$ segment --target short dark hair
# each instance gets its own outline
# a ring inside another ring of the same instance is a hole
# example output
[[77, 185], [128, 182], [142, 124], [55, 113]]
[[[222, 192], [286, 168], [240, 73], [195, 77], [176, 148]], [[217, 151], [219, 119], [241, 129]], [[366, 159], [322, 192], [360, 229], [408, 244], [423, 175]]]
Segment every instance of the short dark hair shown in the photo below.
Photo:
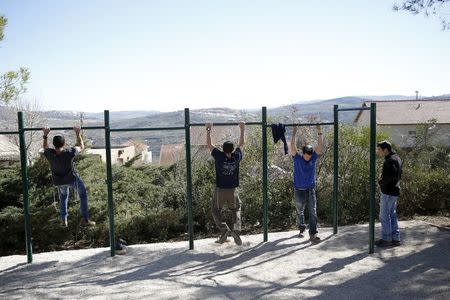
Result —
[[390, 152], [392, 152], [392, 146], [390, 142], [386, 140], [385, 140], [383, 141], [382, 141], [378, 143], [377, 142], [377, 147], [381, 148], [382, 150], [386, 149]]
[[234, 144], [232, 142], [228, 141], [227, 141], [223, 143], [223, 152], [226, 153], [231, 154], [233, 152], [234, 148]]
[[304, 155], [305, 154], [312, 155], [314, 150], [313, 149], [312, 145], [306, 145], [302, 147], [302, 151]]
[[63, 135], [55, 135], [53, 138], [53, 144], [55, 148], [60, 148], [64, 146], [65, 144], [65, 139]]

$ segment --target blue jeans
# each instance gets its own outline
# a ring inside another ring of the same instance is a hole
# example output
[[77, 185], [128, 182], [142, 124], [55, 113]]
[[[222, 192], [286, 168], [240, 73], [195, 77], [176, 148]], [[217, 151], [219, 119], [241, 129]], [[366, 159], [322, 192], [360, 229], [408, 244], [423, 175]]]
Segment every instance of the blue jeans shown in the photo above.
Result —
[[306, 228], [305, 223], [304, 211], [306, 203], [308, 203], [309, 213], [309, 234], [312, 235], [317, 233], [317, 227], [316, 196], [315, 187], [310, 189], [302, 190], [296, 189], [294, 190], [296, 203], [297, 222], [298, 228], [303, 232]]
[[87, 205], [88, 200], [86, 188], [84, 183], [79, 176], [74, 176], [77, 178], [73, 184], [63, 185], [57, 186], [59, 194], [60, 202], [60, 215], [62, 220], [67, 220], [68, 214], [68, 210], [69, 188], [72, 187], [74, 188], [74, 192], [78, 192], [80, 200], [80, 207], [81, 213], [83, 218], [89, 219], [88, 208], [88, 203]]
[[391, 241], [393, 240], [400, 241], [400, 233], [398, 227], [398, 221], [396, 211], [397, 201], [398, 197], [394, 196], [388, 195], [381, 193], [380, 202], [380, 214], [379, 216], [381, 224], [381, 238], [386, 241]]

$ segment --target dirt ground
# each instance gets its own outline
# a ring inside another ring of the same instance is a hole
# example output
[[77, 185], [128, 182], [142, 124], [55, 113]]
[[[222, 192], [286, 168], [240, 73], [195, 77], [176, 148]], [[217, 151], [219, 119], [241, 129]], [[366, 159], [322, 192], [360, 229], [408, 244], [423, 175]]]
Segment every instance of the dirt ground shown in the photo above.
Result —
[[[231, 240], [221, 245], [214, 243], [214, 239], [195, 240], [194, 250], [188, 250], [188, 241], [128, 246], [126, 255], [110, 257], [108, 248], [102, 248], [48, 252], [33, 255], [33, 264], [27, 264], [25, 255], [0, 257], [0, 299], [187, 299], [408, 299], [450, 299], [450, 231], [419, 220], [399, 222], [402, 245], [397, 247], [375, 248], [375, 253], [368, 254], [368, 224], [339, 227], [338, 234], [333, 235], [332, 228], [320, 228], [321, 243], [314, 244], [305, 238], [298, 238], [297, 231], [269, 233], [269, 241], [263, 242], [262, 235], [243, 235], [243, 246], [238, 246]], [[377, 223], [376, 231], [377, 237], [381, 228]]]
[[434, 216], [416, 216], [415, 215], [414, 220], [418, 220], [426, 222], [439, 227], [443, 229], [450, 230], [450, 214], [446, 214], [448, 215]]

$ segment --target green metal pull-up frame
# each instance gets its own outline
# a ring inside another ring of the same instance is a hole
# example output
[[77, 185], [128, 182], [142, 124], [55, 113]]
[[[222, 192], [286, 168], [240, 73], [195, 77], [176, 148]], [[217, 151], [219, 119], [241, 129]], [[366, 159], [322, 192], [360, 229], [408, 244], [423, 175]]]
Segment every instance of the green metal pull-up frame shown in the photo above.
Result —
[[[83, 127], [84, 130], [98, 130], [103, 129], [105, 133], [107, 187], [109, 224], [110, 252], [111, 256], [115, 256], [115, 239], [114, 206], [112, 183], [111, 142], [111, 132], [154, 131], [185, 130], [186, 172], [186, 190], [188, 221], [189, 243], [189, 250], [194, 249], [194, 240], [192, 198], [192, 173], [190, 131], [191, 126], [205, 126], [206, 123], [190, 123], [190, 111], [186, 107], [184, 111], [185, 119], [184, 126], [143, 128], [110, 128], [109, 110], [104, 110], [104, 126], [91, 126]], [[333, 233], [337, 235], [338, 221], [338, 207], [339, 193], [338, 170], [338, 137], [339, 133], [338, 112], [342, 111], [371, 110], [370, 127], [370, 196], [369, 253], [373, 253], [374, 241], [375, 181], [376, 108], [376, 104], [372, 103], [370, 108], [347, 108], [339, 109], [338, 105], [334, 105], [334, 122], [286, 124], [286, 126], [303, 126], [334, 125], [334, 151], [333, 155], [334, 165], [333, 195], [332, 204], [333, 226]], [[18, 112], [18, 131], [0, 132], [0, 134], [19, 134], [24, 211], [26, 247], [28, 264], [32, 262], [32, 244], [29, 202], [28, 170], [25, 140], [25, 131], [39, 131], [43, 128], [24, 128], [23, 112]], [[268, 166], [267, 143], [267, 129], [271, 126], [267, 124], [267, 108], [262, 106], [262, 113], [261, 122], [246, 122], [246, 125], [262, 126], [262, 189], [263, 211], [263, 241], [268, 242]], [[240, 123], [214, 123], [214, 126], [225, 126], [236, 125]], [[71, 130], [73, 127], [53, 127], [52, 130]]]
[[332, 211], [333, 209], [333, 233], [337, 234], [338, 220], [337, 218], [338, 214], [339, 192], [339, 182], [338, 178], [339, 170], [339, 165], [338, 161], [339, 153], [339, 129], [338, 120], [339, 112], [352, 111], [357, 111], [370, 110], [370, 158], [369, 162], [370, 166], [370, 175], [369, 179], [370, 183], [369, 210], [369, 252], [370, 254], [374, 253], [374, 240], [375, 232], [374, 234], [375, 206], [376, 182], [376, 174], [375, 176], [376, 168], [376, 103], [371, 103], [370, 107], [343, 108], [339, 109], [338, 105], [334, 105], [334, 172], [334, 180], [333, 185], [334, 187]]

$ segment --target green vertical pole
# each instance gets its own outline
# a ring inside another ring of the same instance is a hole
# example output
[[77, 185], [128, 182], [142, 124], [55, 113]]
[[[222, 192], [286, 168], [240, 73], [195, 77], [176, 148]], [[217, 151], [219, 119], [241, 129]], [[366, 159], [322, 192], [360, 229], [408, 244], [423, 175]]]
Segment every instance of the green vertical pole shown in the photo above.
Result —
[[268, 184], [267, 149], [267, 108], [262, 106], [262, 163], [263, 179], [262, 183], [263, 195], [263, 216], [264, 238], [264, 242], [268, 242]]
[[30, 263], [32, 262], [32, 240], [31, 236], [32, 234], [30, 218], [29, 199], [28, 175], [27, 164], [27, 157], [25, 141], [24, 121], [22, 112], [18, 112], [19, 141], [20, 145], [20, 149], [21, 169], [22, 177], [23, 199], [24, 210], [25, 228], [26, 249], [27, 255], [27, 262]]
[[333, 222], [333, 234], [337, 234], [338, 230], [338, 211], [339, 189], [339, 163], [338, 165], [339, 159], [339, 126], [338, 109], [338, 105], [334, 105], [334, 143], [333, 164], [334, 168], [333, 173], [334, 177], [333, 184], [333, 202], [331, 208], [332, 208]]
[[188, 213], [188, 220], [189, 242], [189, 249], [192, 250], [194, 249], [194, 237], [193, 220], [192, 187], [192, 175], [191, 156], [191, 152], [190, 129], [190, 115], [189, 108], [185, 108], [185, 140], [186, 162], [186, 193]]
[[369, 213], [370, 217], [369, 224], [369, 253], [374, 253], [374, 247], [375, 227], [374, 223], [375, 219], [375, 204], [376, 182], [376, 152], [375, 154], [376, 148], [376, 103], [371, 103], [370, 110], [370, 200]]
[[115, 256], [115, 238], [114, 215], [114, 204], [113, 199], [112, 176], [111, 152], [110, 133], [109, 110], [105, 110], [104, 113], [105, 138], [106, 156], [107, 187], [108, 201], [109, 224], [110, 242], [110, 252], [112, 257]]

